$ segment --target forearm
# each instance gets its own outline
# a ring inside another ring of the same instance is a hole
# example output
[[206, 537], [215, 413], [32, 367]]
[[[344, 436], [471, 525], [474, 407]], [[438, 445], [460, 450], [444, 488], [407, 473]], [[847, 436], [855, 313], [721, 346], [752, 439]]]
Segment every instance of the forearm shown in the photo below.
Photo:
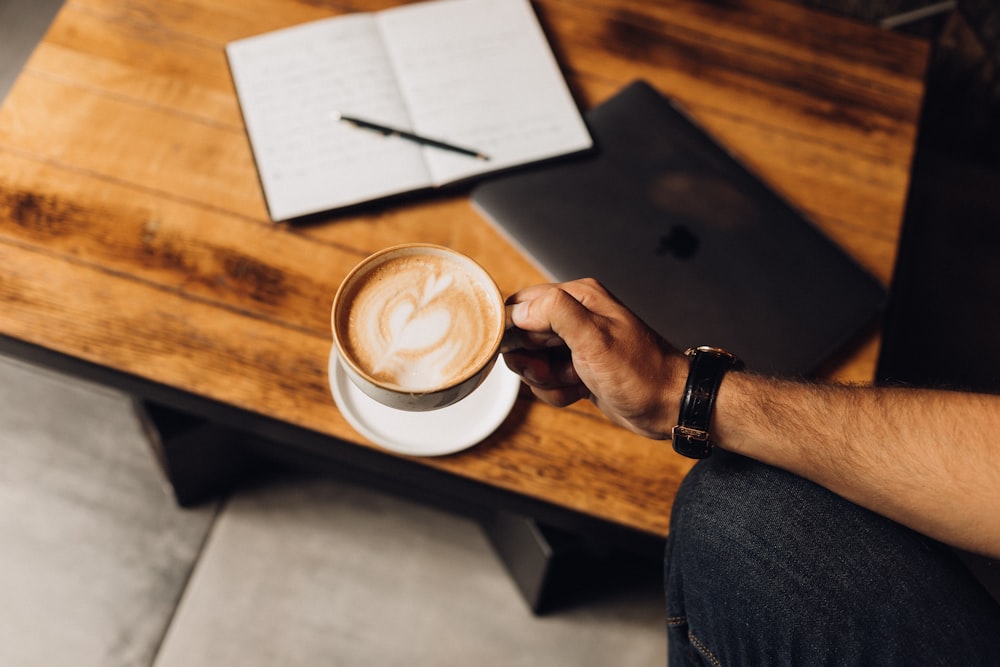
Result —
[[[818, 483], [855, 502], [928, 535], [965, 549], [1000, 557], [1000, 397], [941, 392], [816, 385], [768, 378], [732, 371], [722, 380], [710, 432], [719, 446], [790, 471]], [[612, 420], [648, 437], [667, 438], [676, 422], [689, 362], [594, 280], [528, 287], [509, 297], [510, 317], [514, 326], [506, 339], [505, 360], [544, 402], [565, 406], [587, 396]]]
[[973, 551], [1000, 557], [1000, 407], [1000, 397], [939, 391], [819, 385], [774, 379], [733, 372], [725, 378], [716, 404], [713, 435], [720, 446], [806, 477], [859, 504], [942, 541]]

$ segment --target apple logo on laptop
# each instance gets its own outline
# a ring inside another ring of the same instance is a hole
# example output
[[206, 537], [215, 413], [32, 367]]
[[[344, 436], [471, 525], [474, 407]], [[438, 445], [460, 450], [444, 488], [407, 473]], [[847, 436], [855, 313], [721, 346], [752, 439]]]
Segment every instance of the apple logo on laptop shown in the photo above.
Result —
[[690, 258], [697, 252], [700, 242], [699, 238], [687, 227], [681, 224], [677, 224], [672, 226], [668, 234], [660, 237], [658, 246], [655, 251], [657, 255], [672, 255], [678, 259], [685, 260]]

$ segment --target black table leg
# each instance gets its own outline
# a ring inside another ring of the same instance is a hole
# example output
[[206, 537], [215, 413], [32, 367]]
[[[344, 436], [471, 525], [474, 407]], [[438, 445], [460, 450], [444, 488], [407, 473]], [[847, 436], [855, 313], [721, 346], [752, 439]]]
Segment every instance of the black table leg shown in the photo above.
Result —
[[135, 398], [134, 403], [136, 413], [148, 437], [155, 456], [180, 506], [189, 507], [217, 498], [232, 489], [234, 485], [244, 480], [264, 467], [264, 459], [258, 455], [249, 440], [251, 436], [159, 404]]

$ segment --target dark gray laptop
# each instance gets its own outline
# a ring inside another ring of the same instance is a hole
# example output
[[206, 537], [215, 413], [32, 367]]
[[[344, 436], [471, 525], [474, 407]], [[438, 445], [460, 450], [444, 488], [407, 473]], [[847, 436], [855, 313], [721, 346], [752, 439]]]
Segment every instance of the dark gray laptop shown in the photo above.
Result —
[[597, 146], [594, 154], [498, 177], [478, 186], [471, 195], [476, 208], [552, 279], [560, 281], [589, 276], [597, 278], [647, 322], [679, 348], [704, 344], [726, 347], [741, 357], [752, 371], [809, 376], [879, 314], [885, 299], [884, 287], [832, 241], [734, 159], [667, 99], [644, 82], [635, 82], [586, 115]]

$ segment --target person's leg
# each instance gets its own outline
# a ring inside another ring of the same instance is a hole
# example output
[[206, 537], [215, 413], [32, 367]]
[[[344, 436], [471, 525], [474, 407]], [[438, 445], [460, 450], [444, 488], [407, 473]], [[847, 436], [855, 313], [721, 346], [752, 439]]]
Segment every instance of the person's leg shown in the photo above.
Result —
[[1000, 665], [1000, 607], [967, 571], [947, 547], [847, 501], [814, 484], [790, 474], [720, 450], [696, 466], [682, 485], [675, 502], [664, 564], [670, 665], [804, 664]]

